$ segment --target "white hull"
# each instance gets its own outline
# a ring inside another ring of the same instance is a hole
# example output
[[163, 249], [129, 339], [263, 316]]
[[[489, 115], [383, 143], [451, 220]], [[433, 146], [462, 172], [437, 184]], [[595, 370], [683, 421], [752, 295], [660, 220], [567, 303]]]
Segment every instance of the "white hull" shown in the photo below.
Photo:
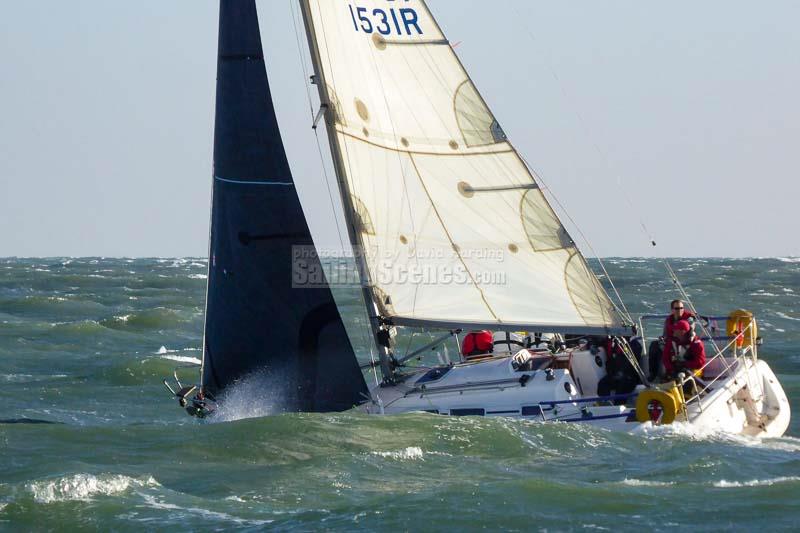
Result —
[[[589, 423], [615, 430], [635, 431], [653, 423], [638, 421], [632, 397], [623, 406], [597, 400], [597, 383], [605, 373], [603, 362], [605, 358], [601, 349], [600, 353], [574, 352], [566, 359], [553, 358], [551, 363], [543, 362], [546, 367], [531, 371], [514, 371], [510, 357], [495, 357], [478, 362], [457, 364], [448, 369], [442, 366], [443, 376], [437, 377], [434, 371], [424, 370], [412, 375], [400, 384], [373, 388], [373, 401], [360, 408], [368, 413], [391, 414], [420, 411], [451, 415], [498, 416], [519, 417], [533, 420]], [[685, 412], [678, 413], [674, 422], [690, 424], [703, 431], [716, 431], [759, 437], [779, 437], [788, 429], [790, 414], [789, 402], [780, 384], [769, 366], [763, 361], [747, 357], [728, 360], [730, 367], [713, 380], [701, 398], [687, 401]]]

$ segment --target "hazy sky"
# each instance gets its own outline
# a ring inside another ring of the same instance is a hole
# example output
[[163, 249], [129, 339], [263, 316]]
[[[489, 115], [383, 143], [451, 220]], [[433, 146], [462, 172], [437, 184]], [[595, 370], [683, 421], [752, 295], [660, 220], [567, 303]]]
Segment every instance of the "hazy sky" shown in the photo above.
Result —
[[[430, 0], [429, 5], [508, 136], [556, 194], [600, 255], [747, 256], [800, 255], [797, 215], [800, 198], [800, 1], [574, 2]], [[141, 0], [134, 2], [40, 0], [35, 2], [3, 2], [0, 25], [0, 256], [84, 255], [173, 256], [206, 255], [210, 196], [218, 3], [204, 0]], [[258, 4], [269, 77], [287, 151], [312, 229], [323, 246], [338, 240], [313, 135], [290, 7], [295, 0], [261, 0]], [[659, 244], [652, 249], [638, 224], [641, 217]]]

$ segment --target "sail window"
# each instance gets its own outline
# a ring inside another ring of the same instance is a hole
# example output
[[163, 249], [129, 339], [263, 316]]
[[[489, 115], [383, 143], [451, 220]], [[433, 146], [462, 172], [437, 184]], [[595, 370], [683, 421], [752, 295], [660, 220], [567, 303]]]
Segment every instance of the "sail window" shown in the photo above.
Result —
[[572, 240], [550, 207], [541, 191], [537, 189], [529, 189], [522, 197], [520, 209], [524, 229], [531, 245], [535, 251], [545, 251], [566, 248], [573, 246]]
[[483, 146], [505, 141], [506, 137], [499, 125], [486, 106], [471, 81], [465, 80], [457, 89], [454, 99], [454, 106], [457, 123], [468, 147]]
[[355, 218], [354, 223], [355, 221], [356, 229], [361, 233], [371, 235], [375, 235], [375, 231], [373, 221], [365, 204], [355, 195], [351, 195], [351, 197]]
[[614, 312], [611, 302], [603, 298], [604, 291], [598, 280], [591, 272], [583, 257], [576, 250], [570, 257], [565, 267], [565, 280], [567, 288], [573, 303], [580, 316], [588, 323], [607, 323]]

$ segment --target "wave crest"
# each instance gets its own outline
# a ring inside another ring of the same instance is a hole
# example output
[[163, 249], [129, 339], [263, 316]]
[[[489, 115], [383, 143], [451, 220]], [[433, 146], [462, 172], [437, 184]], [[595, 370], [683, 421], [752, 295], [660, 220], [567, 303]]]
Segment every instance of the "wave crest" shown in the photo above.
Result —
[[155, 487], [161, 485], [151, 476], [144, 478], [134, 478], [122, 475], [103, 474], [97, 475], [81, 473], [52, 480], [36, 481], [27, 485], [27, 489], [31, 492], [36, 502], [45, 504], [54, 502], [73, 501], [88, 501], [97, 496], [111, 496], [122, 493], [134, 487]]

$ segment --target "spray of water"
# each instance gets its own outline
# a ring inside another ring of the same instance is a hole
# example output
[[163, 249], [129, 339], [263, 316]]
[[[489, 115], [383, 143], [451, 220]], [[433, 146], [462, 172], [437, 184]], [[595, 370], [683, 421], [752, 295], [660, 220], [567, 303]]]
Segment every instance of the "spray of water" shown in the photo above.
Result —
[[287, 381], [283, 373], [268, 369], [263, 369], [246, 376], [227, 388], [223, 394], [218, 397], [217, 408], [208, 421], [214, 423], [269, 416], [285, 412], [289, 403], [291, 386]]

